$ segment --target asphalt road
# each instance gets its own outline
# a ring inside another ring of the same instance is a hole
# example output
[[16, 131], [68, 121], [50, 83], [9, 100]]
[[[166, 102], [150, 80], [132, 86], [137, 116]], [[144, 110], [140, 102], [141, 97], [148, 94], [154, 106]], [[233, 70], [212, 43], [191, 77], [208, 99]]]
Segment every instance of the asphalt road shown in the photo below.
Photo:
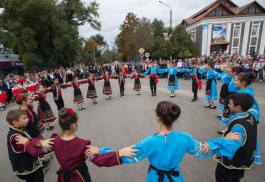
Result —
[[[167, 79], [159, 79], [157, 97], [150, 97], [149, 82], [149, 78], [145, 78], [141, 80], [142, 84], [141, 96], [137, 96], [133, 90], [132, 91], [134, 80], [126, 80], [125, 97], [120, 97], [117, 80], [111, 80], [113, 92], [112, 99], [108, 101], [102, 93], [103, 80], [96, 82], [96, 87], [99, 97], [98, 104], [93, 105], [91, 101], [87, 99], [85, 101], [86, 110], [78, 111], [80, 117], [79, 128], [77, 133], [79, 137], [90, 139], [95, 146], [108, 146], [112, 148], [117, 149], [133, 144], [150, 135], [159, 131], [159, 127], [155, 120], [155, 108], [158, 102], [165, 100], [169, 100], [180, 105], [182, 112], [180, 117], [174, 126], [176, 130], [192, 134], [194, 138], [202, 142], [219, 136], [216, 131], [224, 128], [219, 123], [216, 117], [219, 113], [219, 110], [210, 110], [204, 108], [205, 102], [203, 98], [205, 86], [205, 80], [203, 86], [203, 91], [199, 91], [199, 102], [191, 103], [192, 96], [191, 87], [191, 81], [179, 80], [180, 89], [176, 93], [176, 98], [169, 98], [169, 93], [166, 88]], [[88, 161], [89, 171], [94, 182], [115, 182], [119, 181], [134, 182], [144, 182], [149, 165], [148, 160], [145, 160], [137, 164], [117, 166], [110, 168], [99, 168]], [[216, 162], [212, 159], [203, 160], [189, 155], [186, 155], [180, 167], [187, 182], [211, 182], [215, 181], [214, 175], [216, 166]], [[0, 147], [0, 182], [20, 181], [12, 172], [10, 163], [8, 157], [6, 143], [6, 137], [8, 130], [8, 125], [5, 119], [7, 111], [17, 107], [14, 103], [8, 105], [8, 110], [0, 112], [0, 134], [1, 138]], [[265, 82], [252, 83], [255, 90], [256, 98], [260, 104], [261, 116], [258, 132], [259, 141], [263, 162], [265, 161], [265, 118], [264, 114], [265, 106], [264, 90]], [[243, 182], [265, 182], [265, 166], [263, 165], [254, 165], [254, 168], [245, 172], [245, 177]], [[45, 177], [45, 182], [53, 182], [57, 181], [56, 171], [59, 167], [55, 157], [51, 163], [50, 168]], [[76, 108], [73, 102], [73, 88], [68, 88], [63, 91], [63, 95], [66, 106]], [[51, 93], [48, 93], [48, 101], [57, 116], [57, 111]], [[46, 137], [48, 137], [53, 133], [60, 133], [58, 122], [54, 122], [55, 130], [49, 131]], [[81, 86], [84, 97], [86, 94], [87, 84]], [[218, 87], [222, 86], [218, 81]]]

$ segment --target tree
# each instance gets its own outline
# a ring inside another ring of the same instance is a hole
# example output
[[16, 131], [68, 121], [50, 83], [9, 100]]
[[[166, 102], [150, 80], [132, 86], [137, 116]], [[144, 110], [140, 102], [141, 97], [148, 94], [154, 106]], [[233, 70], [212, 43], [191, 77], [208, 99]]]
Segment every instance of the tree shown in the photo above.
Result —
[[58, 5], [58, 12], [60, 19], [66, 20], [68, 23], [77, 26], [84, 25], [86, 22], [90, 24], [90, 26], [99, 31], [101, 27], [101, 23], [97, 21], [97, 20], [99, 16], [98, 12], [99, 4], [95, 1], [91, 2], [86, 7], [85, 3], [80, 0], [62, 0]]
[[198, 52], [193, 41], [192, 42], [190, 34], [187, 33], [184, 26], [182, 25], [178, 25], [173, 31], [173, 32], [169, 40], [169, 48], [171, 52], [172, 55], [179, 58], [184, 58], [193, 56], [197, 56]]
[[120, 27], [121, 32], [118, 36], [118, 44], [117, 42], [118, 49], [118, 53], [122, 54], [124, 59], [128, 61], [130, 59], [134, 57], [138, 54], [138, 50], [142, 47], [146, 50], [150, 49], [153, 45], [153, 34], [151, 25], [149, 21], [145, 18], [139, 19], [136, 15], [132, 13], [128, 13], [123, 23]]
[[159, 20], [155, 18], [152, 22], [153, 36], [156, 37], [161, 37], [162, 35], [162, 33], [167, 32], [166, 27], [165, 29], [164, 22], [161, 20]]
[[15, 53], [19, 54], [20, 58], [27, 69], [36, 69], [35, 67], [39, 66], [39, 62], [46, 61], [49, 67], [55, 67], [60, 65], [65, 66], [72, 65], [82, 52], [82, 39], [79, 37], [78, 26], [88, 22], [93, 28], [100, 29], [100, 24], [96, 19], [98, 16], [97, 12], [98, 4], [94, 2], [87, 6], [79, 0], [65, 0], [61, 1], [53, 0], [9, 0], [4, 3], [4, 10], [0, 18], [0, 29], [6, 30], [7, 33], [0, 33], [0, 36], [4, 37], [3, 40], [5, 46], [13, 49]]

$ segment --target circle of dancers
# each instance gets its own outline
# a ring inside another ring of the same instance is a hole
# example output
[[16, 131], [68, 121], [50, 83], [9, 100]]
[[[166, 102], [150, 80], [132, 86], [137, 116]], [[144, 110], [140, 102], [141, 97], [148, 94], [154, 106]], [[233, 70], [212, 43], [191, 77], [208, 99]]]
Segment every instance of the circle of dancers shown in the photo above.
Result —
[[[136, 70], [132, 76], [128, 76], [122, 73], [112, 77], [107, 70], [102, 77], [95, 77], [91, 73], [87, 79], [83, 80], [73, 77], [73, 82], [62, 84], [58, 77], [54, 77], [52, 86], [45, 88], [40, 84], [34, 84], [28, 85], [24, 88], [14, 85], [13, 98], [19, 108], [11, 110], [7, 113], [6, 120], [10, 126], [7, 138], [8, 153], [12, 168], [17, 177], [28, 182], [44, 182], [43, 170], [48, 166], [53, 152], [60, 166], [57, 172], [59, 182], [92, 182], [86, 163], [86, 159], [100, 167], [111, 167], [117, 165], [140, 163], [143, 159], [148, 158], [150, 165], [146, 179], [149, 182], [181, 182], [185, 180], [179, 166], [186, 153], [204, 159], [214, 156], [217, 163], [215, 178], [217, 182], [232, 181], [240, 181], [244, 176], [244, 170], [252, 168], [254, 163], [261, 164], [260, 152], [258, 142], [257, 131], [260, 115], [258, 103], [255, 98], [251, 84], [256, 75], [251, 72], [245, 73], [243, 69], [228, 62], [224, 63], [221, 74], [215, 70], [212, 62], [208, 61], [205, 67], [199, 67], [197, 61], [193, 60], [191, 69], [177, 68], [171, 62], [168, 68], [159, 68], [152, 62], [150, 67], [142, 74]], [[93, 105], [97, 103], [97, 94], [95, 86], [95, 81], [104, 80], [103, 92], [110, 101], [112, 93], [110, 79], [117, 79], [120, 87], [120, 97], [125, 96], [125, 82], [126, 78], [134, 79], [134, 90], [140, 96], [141, 84], [140, 79], [149, 74], [151, 96], [156, 97], [157, 91], [158, 75], [168, 73], [168, 83], [167, 88], [170, 93], [170, 97], [176, 97], [175, 91], [179, 89], [177, 73], [187, 73], [191, 75], [193, 97], [191, 102], [196, 102], [198, 98], [198, 90], [202, 90], [202, 77], [206, 76], [205, 100], [207, 104], [204, 109], [220, 109], [221, 114], [217, 116], [221, 124], [225, 125], [225, 131], [218, 131], [223, 137], [201, 142], [193, 138], [190, 134], [174, 130], [173, 126], [181, 114], [181, 108], [173, 102], [163, 101], [157, 104], [155, 111], [158, 133], [151, 135], [134, 145], [117, 150], [106, 147], [97, 147], [92, 145], [90, 140], [77, 137], [79, 115], [71, 108], [65, 106], [61, 90], [70, 87], [74, 87], [74, 96], [73, 101], [79, 110], [85, 109], [83, 95], [79, 86], [88, 82], [87, 98], [92, 99]], [[46, 94], [50, 92], [53, 94], [53, 98], [58, 110], [58, 120], [61, 130], [61, 134], [54, 134], [48, 139], [44, 139], [45, 132], [54, 128], [49, 124], [57, 120], [46, 98]], [[218, 95], [217, 79], [221, 79], [222, 85], [221, 90]], [[39, 101], [37, 113], [33, 110], [33, 101]], [[7, 95], [1, 92], [1, 104], [7, 99]]]

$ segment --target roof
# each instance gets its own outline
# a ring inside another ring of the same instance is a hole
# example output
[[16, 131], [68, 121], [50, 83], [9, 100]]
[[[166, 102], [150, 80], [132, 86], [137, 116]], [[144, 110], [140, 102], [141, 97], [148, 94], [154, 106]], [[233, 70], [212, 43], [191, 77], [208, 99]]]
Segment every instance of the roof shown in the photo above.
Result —
[[223, 45], [232, 44], [230, 42], [223, 39], [214, 39], [216, 40], [212, 41], [211, 45]]
[[20, 62], [17, 55], [11, 54], [0, 54], [0, 62]]
[[203, 19], [212, 18], [219, 18], [220, 16], [206, 16], [209, 15], [215, 8], [219, 7], [221, 7], [229, 14], [221, 16], [223, 17], [244, 16], [249, 16], [249, 14], [241, 14], [241, 12], [242, 12], [249, 7], [254, 4], [260, 9], [261, 9], [261, 13], [258, 13], [254, 15], [260, 14], [264, 14], [265, 16], [265, 8], [260, 5], [257, 1], [254, 1], [245, 5], [241, 7], [239, 7], [230, 0], [216, 0], [201, 10], [190, 17], [182, 21], [182, 24], [186, 24], [191, 25]]

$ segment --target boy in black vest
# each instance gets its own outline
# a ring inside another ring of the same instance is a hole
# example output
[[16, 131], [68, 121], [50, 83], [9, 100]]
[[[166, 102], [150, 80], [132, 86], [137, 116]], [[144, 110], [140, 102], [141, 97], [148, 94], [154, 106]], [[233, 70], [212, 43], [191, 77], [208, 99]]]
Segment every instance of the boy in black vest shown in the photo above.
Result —
[[[50, 148], [53, 140], [42, 140], [38, 138], [31, 139], [29, 135], [24, 129], [27, 125], [29, 120], [27, 117], [26, 111], [24, 110], [15, 109], [8, 112], [6, 118], [7, 122], [11, 125], [7, 137], [7, 144], [9, 157], [12, 167], [13, 171], [19, 178], [28, 182], [44, 182], [44, 176], [42, 170], [43, 165], [41, 161], [38, 156], [44, 155], [48, 152], [44, 147]], [[26, 141], [24, 145], [17, 141], [21, 136], [25, 137], [27, 141]]]
[[198, 97], [197, 96], [198, 89], [200, 85], [200, 88], [202, 83], [201, 82], [202, 77], [201, 79], [201, 75], [198, 71], [198, 64], [196, 60], [192, 60], [191, 63], [193, 67], [191, 71], [192, 81], [192, 91], [194, 94], [194, 96], [192, 100], [190, 101], [193, 102], [197, 101]]
[[230, 122], [223, 136], [224, 137], [230, 132], [240, 134], [241, 140], [234, 141], [230, 140], [224, 140], [223, 138], [215, 139], [209, 141], [205, 144], [202, 145], [202, 151], [207, 151], [206, 153], [216, 154], [214, 158], [218, 163], [215, 173], [216, 181], [219, 182], [239, 182], [244, 176], [244, 171], [247, 169], [251, 169], [254, 160], [257, 141], [257, 123], [254, 116], [256, 111], [252, 109], [250, 109], [254, 103], [254, 99], [251, 95], [244, 93], [239, 93], [231, 95], [229, 102], [229, 107], [231, 111], [232, 115]]
[[60, 89], [65, 88], [67, 87], [65, 85], [67, 84], [61, 85], [59, 81], [59, 78], [56, 77], [53, 79], [54, 83], [52, 86], [52, 90], [53, 96], [55, 103], [57, 106], [58, 111], [64, 107], [64, 101], [62, 95], [62, 90]]

